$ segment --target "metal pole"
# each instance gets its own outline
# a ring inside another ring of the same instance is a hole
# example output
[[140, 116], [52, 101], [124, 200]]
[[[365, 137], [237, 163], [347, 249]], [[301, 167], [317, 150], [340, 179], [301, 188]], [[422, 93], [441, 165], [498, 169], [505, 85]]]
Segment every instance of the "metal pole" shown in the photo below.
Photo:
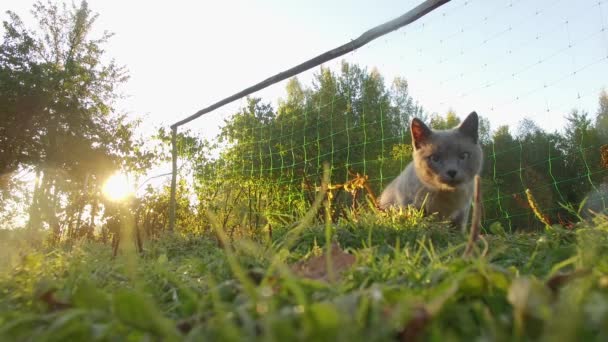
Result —
[[263, 81], [258, 83], [197, 112], [186, 118], [171, 125], [174, 128], [185, 124], [228, 103], [248, 95], [307, 70], [355, 50], [365, 45], [375, 39], [409, 24], [417, 20], [437, 8], [451, 0], [427, 0], [401, 16], [377, 26], [365, 32], [359, 37], [287, 70], [270, 77]]
[[176, 191], [177, 169], [177, 127], [172, 127], [172, 137], [171, 141], [172, 145], [172, 170], [171, 189], [169, 211], [169, 231], [173, 232], [175, 228], [176, 214]]

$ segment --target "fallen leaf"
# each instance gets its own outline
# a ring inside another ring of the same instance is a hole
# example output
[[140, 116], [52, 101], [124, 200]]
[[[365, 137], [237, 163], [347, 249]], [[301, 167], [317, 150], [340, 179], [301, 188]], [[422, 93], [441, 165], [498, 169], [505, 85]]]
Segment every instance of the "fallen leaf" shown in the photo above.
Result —
[[413, 312], [410, 320], [402, 330], [397, 333], [397, 337], [399, 341], [416, 341], [419, 339], [425, 328], [431, 320], [431, 314], [423, 307], [416, 307]]
[[589, 270], [576, 270], [569, 273], [563, 273], [557, 274], [553, 276], [546, 281], [546, 286], [552, 290], [554, 294], [557, 294], [558, 290], [567, 283], [577, 278], [583, 277], [591, 273]]
[[72, 307], [72, 305], [61, 300], [56, 297], [57, 287], [53, 283], [46, 279], [41, 279], [36, 285], [34, 291], [34, 297], [46, 304], [48, 309], [51, 311], [55, 311], [67, 309]]
[[64, 310], [72, 307], [71, 303], [66, 303], [59, 300], [55, 297], [55, 289], [49, 289], [49, 290], [42, 293], [37, 297], [42, 301], [47, 304], [49, 310], [53, 311]]
[[325, 252], [319, 256], [315, 256], [305, 260], [297, 262], [291, 266], [291, 270], [297, 275], [303, 277], [316, 280], [333, 281], [337, 280], [337, 277], [352, 266], [355, 262], [355, 257], [352, 255], [344, 252], [337, 243], [332, 243], [330, 258], [330, 262], [331, 270], [334, 276], [331, 280], [328, 267], [327, 256]]

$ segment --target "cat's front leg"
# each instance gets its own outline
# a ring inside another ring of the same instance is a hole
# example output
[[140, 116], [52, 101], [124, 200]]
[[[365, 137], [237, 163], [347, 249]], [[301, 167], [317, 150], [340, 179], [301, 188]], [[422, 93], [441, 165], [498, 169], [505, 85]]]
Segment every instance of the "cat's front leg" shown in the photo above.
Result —
[[452, 214], [450, 220], [451, 224], [456, 228], [459, 228], [464, 234], [466, 231], [466, 226], [468, 219], [469, 213], [469, 209], [467, 206], [467, 208], [459, 210]]

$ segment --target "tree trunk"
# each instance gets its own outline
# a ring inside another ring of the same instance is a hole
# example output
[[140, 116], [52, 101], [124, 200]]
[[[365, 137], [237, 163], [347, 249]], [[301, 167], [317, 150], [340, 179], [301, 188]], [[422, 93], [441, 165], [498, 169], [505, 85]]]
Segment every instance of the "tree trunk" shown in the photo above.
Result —
[[88, 198], [87, 193], [88, 195], [88, 183], [89, 175], [88, 171], [85, 175], [82, 191], [79, 202], [79, 206], [77, 216], [76, 222], [75, 229], [76, 232], [80, 233], [80, 228], [82, 219], [82, 215], [84, 210], [85, 204]]
[[56, 244], [61, 240], [61, 226], [56, 214], [56, 209], [58, 202], [59, 197], [57, 189], [55, 175], [51, 176], [52, 178], [51, 180], [47, 171], [45, 175], [45, 185], [44, 190], [45, 194], [43, 197], [44, 204], [43, 205], [44, 209], [44, 213], [45, 219], [49, 225], [53, 236], [53, 240]]
[[97, 214], [98, 206], [98, 200], [97, 196], [93, 196], [91, 205], [90, 220], [89, 224], [90, 228], [90, 229], [94, 230], [95, 226], [95, 218]]
[[29, 216], [27, 226], [28, 229], [32, 229], [39, 230], [41, 227], [40, 198], [41, 194], [41, 178], [43, 174], [38, 167], [36, 170], [36, 175], [32, 198], [29, 210]]

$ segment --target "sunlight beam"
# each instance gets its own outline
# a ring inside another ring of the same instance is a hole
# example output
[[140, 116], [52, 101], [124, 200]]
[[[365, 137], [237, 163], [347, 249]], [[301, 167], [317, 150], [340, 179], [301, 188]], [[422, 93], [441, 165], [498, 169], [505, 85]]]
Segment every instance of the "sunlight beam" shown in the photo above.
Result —
[[132, 184], [130, 183], [127, 175], [119, 172], [111, 176], [105, 183], [102, 190], [104, 195], [109, 199], [113, 201], [122, 201], [134, 194], [134, 189]]

